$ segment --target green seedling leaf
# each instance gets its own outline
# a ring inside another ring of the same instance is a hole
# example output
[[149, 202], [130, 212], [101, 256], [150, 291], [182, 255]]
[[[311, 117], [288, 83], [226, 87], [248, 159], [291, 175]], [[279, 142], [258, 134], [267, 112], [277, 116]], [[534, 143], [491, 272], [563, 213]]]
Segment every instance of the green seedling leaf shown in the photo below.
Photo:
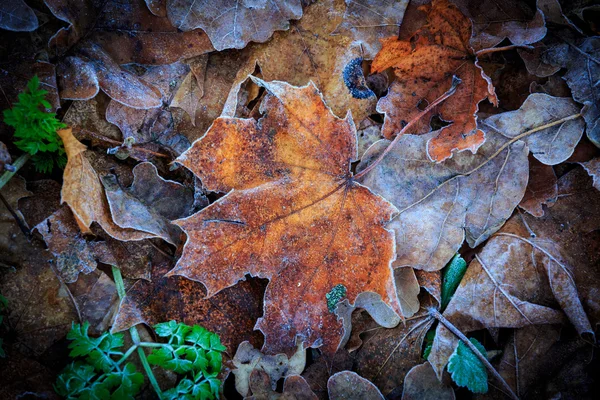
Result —
[[447, 306], [459, 285], [467, 269], [467, 262], [457, 253], [443, 270], [443, 276], [441, 298], [441, 309], [442, 313]]
[[[488, 389], [488, 377], [486, 369], [483, 364], [472, 351], [461, 340], [449, 360], [447, 368], [450, 373], [453, 380], [459, 386], [468, 388], [472, 393], [487, 393]], [[487, 352], [483, 345], [474, 338], [470, 338], [471, 341], [484, 357], [487, 357]]]

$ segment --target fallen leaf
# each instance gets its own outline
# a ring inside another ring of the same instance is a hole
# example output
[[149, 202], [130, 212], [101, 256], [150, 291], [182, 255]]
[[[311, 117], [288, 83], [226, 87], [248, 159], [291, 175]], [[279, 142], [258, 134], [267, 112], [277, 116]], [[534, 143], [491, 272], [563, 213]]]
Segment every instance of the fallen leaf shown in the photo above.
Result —
[[359, 159], [361, 159], [369, 147], [374, 143], [381, 139], [382, 139], [381, 130], [381, 124], [378, 124], [368, 118], [360, 122], [357, 130], [358, 150]]
[[362, 62], [365, 57], [363, 50], [363, 43], [355, 40], [351, 31], [345, 31], [339, 34], [331, 34], [343, 20], [344, 4], [343, 0], [324, 0], [308, 5], [301, 20], [293, 24], [288, 32], [276, 32], [268, 43], [252, 45], [246, 49], [248, 59], [238, 73], [223, 112], [225, 116], [235, 116], [239, 89], [249, 74], [253, 74], [257, 66], [260, 67], [261, 78], [267, 81], [284, 81], [296, 86], [303, 86], [312, 81], [322, 93], [326, 102], [336, 116], [343, 118], [350, 109], [356, 122], [373, 113], [377, 99], [375, 95], [366, 84], [362, 68]]
[[525, 45], [537, 42], [545, 37], [547, 30], [545, 26], [544, 14], [537, 8], [532, 10], [528, 4], [517, 0], [511, 0], [498, 3], [493, 0], [487, 0], [472, 2], [465, 0], [453, 0], [460, 10], [473, 21], [474, 33], [470, 43], [476, 50], [487, 49], [496, 46], [505, 39], [509, 39], [514, 45]]
[[598, 104], [600, 97], [600, 87], [596, 84], [600, 75], [600, 37], [591, 37], [575, 42], [565, 38], [566, 42], [560, 43], [545, 52], [543, 56], [544, 61], [568, 69], [563, 78], [571, 89], [574, 100], [587, 106], [584, 115], [587, 125], [587, 136], [596, 146], [600, 148], [600, 110]]
[[102, 180], [113, 220], [116, 225], [123, 229], [129, 229], [140, 232], [146, 232], [155, 237], [159, 237], [172, 244], [178, 244], [182, 232], [178, 226], [170, 222], [191, 215], [194, 192], [178, 182], [167, 180], [158, 175], [158, 171], [152, 163], [145, 162], [137, 165], [133, 168], [134, 179], [130, 188], [121, 187], [115, 175], [105, 175]]
[[[255, 82], [266, 89], [269, 94], [263, 101], [261, 110], [269, 112], [259, 120], [226, 118], [217, 119], [207, 134], [176, 160], [198, 176], [208, 190], [230, 193], [211, 206], [192, 216], [176, 222], [189, 235], [182, 256], [169, 275], [180, 275], [204, 283], [210, 296], [236, 283], [247, 274], [271, 279], [266, 294], [264, 315], [256, 325], [266, 336], [264, 349], [268, 354], [293, 350], [298, 336], [308, 348], [321, 346], [325, 354], [334, 355], [342, 337], [342, 325], [330, 307], [346, 297], [351, 304], [361, 292], [373, 292], [396, 311], [400, 312], [392, 275], [393, 243], [392, 234], [383, 227], [395, 211], [389, 203], [350, 179], [349, 162], [356, 157], [356, 132], [350, 116], [343, 120], [331, 114], [314, 85], [297, 88], [281, 82], [265, 82], [253, 77]], [[327, 299], [326, 294], [335, 293], [336, 299]]]
[[57, 131], [63, 142], [68, 159], [63, 176], [63, 186], [61, 192], [61, 203], [67, 203], [73, 212], [80, 228], [85, 231], [95, 221], [111, 236], [119, 240], [139, 240], [154, 236], [150, 233], [121, 228], [113, 222], [102, 185], [96, 172], [86, 157], [86, 147], [73, 136], [71, 129]]
[[431, 159], [440, 162], [452, 156], [454, 150], [470, 150], [474, 153], [485, 140], [484, 133], [476, 127], [476, 114], [479, 102], [487, 98], [491, 102], [497, 106], [497, 99], [490, 79], [478, 64], [477, 59], [469, 43], [471, 36], [471, 21], [447, 0], [434, 0], [431, 5], [424, 6], [428, 13], [427, 24], [414, 33], [410, 40], [400, 40], [395, 37], [384, 39], [382, 48], [373, 61], [372, 68], [373, 72], [381, 72], [389, 68], [393, 68], [396, 79], [390, 87], [388, 95], [378, 102], [377, 110], [385, 115], [382, 133], [387, 138], [392, 137], [421, 112], [427, 104], [434, 101], [450, 88], [455, 77], [461, 78], [461, 82], [453, 95], [421, 119], [408, 133], [423, 134], [431, 131], [431, 119], [436, 116], [452, 124], [441, 129], [428, 143], [428, 154]]
[[402, 400], [453, 400], [456, 398], [453, 388], [446, 382], [441, 382], [437, 377], [429, 362], [414, 366], [406, 375], [402, 393]]
[[[486, 328], [501, 327], [511, 327], [516, 328], [533, 325], [559, 323], [563, 322], [563, 313], [545, 305], [559, 304], [581, 335], [593, 336], [593, 331], [578, 295], [575, 278], [576, 271], [569, 260], [570, 254], [560, 248], [565, 239], [561, 237], [559, 242], [541, 229], [535, 219], [523, 214], [517, 214], [510, 219], [500, 232], [491, 238], [480, 253], [471, 263], [458, 289], [444, 312], [444, 316], [464, 333]], [[439, 325], [429, 359], [439, 377], [458, 341], [443, 325]], [[543, 219], [553, 218], [548, 211]], [[560, 203], [560, 199], [549, 211], [554, 212], [554, 208]]]
[[593, 179], [593, 187], [600, 191], [600, 158], [595, 158], [587, 162], [580, 163], [586, 171]]
[[536, 217], [540, 217], [544, 215], [543, 205], [551, 207], [557, 199], [558, 188], [557, 183], [557, 178], [553, 168], [538, 161], [530, 155], [529, 160], [529, 181], [527, 185], [526, 191], [519, 205], [519, 207]]
[[122, 331], [141, 323], [151, 326], [164, 321], [174, 320], [191, 325], [197, 324], [218, 334], [230, 355], [234, 353], [240, 343], [247, 340], [256, 346], [260, 345], [262, 337], [259, 332], [253, 331], [256, 320], [262, 313], [262, 301], [265, 285], [263, 281], [255, 279], [244, 281], [235, 287], [226, 289], [212, 298], [205, 298], [206, 291], [201, 284], [179, 277], [163, 277], [171, 265], [171, 260], [159, 253], [155, 252], [150, 256], [153, 267], [151, 282], [140, 280], [134, 283], [121, 303], [112, 328], [113, 332]]
[[264, 0], [239, 2], [232, 0], [221, 0], [217, 2], [185, 0], [167, 0], [167, 13], [173, 26], [183, 31], [191, 31], [198, 28], [203, 29], [208, 35], [215, 49], [219, 51], [232, 48], [242, 49], [251, 41], [258, 42], [266, 42], [276, 30], [289, 30], [289, 20], [302, 18], [302, 6], [300, 0], [276, 0], [268, 1]]
[[348, 352], [344, 347], [337, 351], [332, 360], [328, 360], [314, 348], [306, 350], [311, 353], [312, 362], [303, 371], [302, 376], [307, 382], [319, 400], [329, 400], [327, 386], [328, 378], [333, 374], [346, 370], [352, 370], [353, 362]]
[[[63, 122], [69, 126], [76, 128], [76, 134], [82, 134], [78, 130], [83, 130], [101, 134], [104, 137], [118, 142], [122, 142], [123, 135], [118, 127], [107, 121], [106, 112], [108, 106], [112, 104], [112, 100], [104, 93], [100, 93], [92, 99], [84, 101], [73, 101], [68, 109], [67, 109], [63, 118]], [[99, 146], [108, 147], [109, 144], [94, 137], [84, 137], [90, 139], [93, 146]], [[85, 138], [81, 135], [80, 139]]]
[[[501, 227], [522, 199], [527, 183], [528, 166], [527, 159], [528, 149], [524, 142], [517, 141], [509, 146], [506, 138], [493, 131], [488, 131], [486, 142], [475, 155], [467, 152], [457, 154], [452, 158], [441, 163], [431, 162], [427, 155], [427, 144], [437, 133], [422, 135], [404, 135], [381, 162], [362, 178], [362, 183], [392, 202], [401, 212], [387, 227], [395, 231], [397, 258], [394, 262], [395, 267], [407, 266], [428, 271], [441, 270], [456, 253], [466, 238], [471, 247], [476, 247]], [[359, 172], [370, 164], [389, 145], [389, 141], [379, 141], [370, 148], [357, 168]]]
[[145, 0], [145, 2], [151, 13], [157, 16], [164, 17], [167, 17], [166, 0]]
[[335, 374], [330, 377], [327, 384], [330, 400], [341, 400], [345, 399], [358, 398], [366, 400], [383, 400], [384, 397], [374, 384], [352, 371], [343, 371]]
[[189, 116], [193, 124], [195, 124], [195, 117], [198, 103], [204, 94], [203, 91], [203, 87], [198, 84], [196, 76], [190, 71], [183, 80], [178, 90], [175, 94], [171, 103], [171, 107], [178, 107], [184, 110]]
[[551, 65], [543, 61], [542, 55], [547, 49], [543, 42], [539, 42], [533, 45], [533, 49], [516, 49], [524, 62], [529, 73], [538, 77], [547, 77], [552, 75], [559, 71], [560, 67]]
[[312, 392], [307, 382], [299, 375], [292, 375], [286, 376], [283, 382], [283, 389], [282, 393], [277, 392], [271, 388], [269, 375], [265, 372], [260, 370], [254, 370], [250, 379], [250, 388], [253, 395], [244, 398], [247, 400], [318, 400], [317, 396]]
[[24, 0], [11, 0], [13, 1], [0, 3], [0, 29], [23, 32], [30, 32], [36, 30], [38, 27], [38, 20], [34, 10], [27, 5]]
[[522, 139], [527, 143], [533, 156], [546, 165], [555, 165], [565, 161], [572, 155], [583, 134], [586, 124], [580, 116], [580, 107], [569, 98], [560, 98], [538, 93], [530, 94], [519, 110], [494, 115], [484, 120], [483, 124], [500, 132], [508, 138], [513, 138], [525, 131], [537, 128], [538, 131]]
[[247, 396], [251, 393], [252, 377], [254, 371], [259, 371], [264, 372], [269, 380], [269, 385], [271, 390], [275, 389], [278, 381], [282, 378], [294, 375], [299, 375], [304, 369], [306, 361], [306, 352], [300, 344], [295, 353], [289, 359], [285, 354], [269, 355], [263, 355], [260, 351], [256, 349], [248, 342], [242, 342], [238, 348], [232, 361], [235, 368], [232, 372], [235, 376], [235, 385], [237, 392], [243, 396]]

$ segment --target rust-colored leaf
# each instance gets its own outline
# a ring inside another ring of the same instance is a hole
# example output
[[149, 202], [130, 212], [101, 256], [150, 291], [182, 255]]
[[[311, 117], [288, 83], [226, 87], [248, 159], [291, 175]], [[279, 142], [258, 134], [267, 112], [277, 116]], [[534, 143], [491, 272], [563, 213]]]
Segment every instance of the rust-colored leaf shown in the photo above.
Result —
[[551, 206], [556, 201], [558, 191], [557, 182], [557, 178], [552, 166], [545, 165], [533, 157], [529, 156], [529, 179], [525, 193], [519, 205], [523, 209], [536, 217], [540, 217], [544, 215], [543, 205]]
[[377, 73], [392, 67], [397, 78], [392, 84], [388, 95], [379, 101], [377, 109], [386, 115], [383, 128], [383, 135], [388, 138], [395, 135], [427, 105], [439, 97], [451, 87], [454, 75], [462, 80], [457, 89], [456, 93], [426, 116], [422, 120], [406, 133], [422, 134], [431, 131], [430, 122], [435, 115], [452, 124], [441, 129], [438, 136], [432, 138], [428, 144], [428, 154], [431, 159], [439, 162], [449, 158], [454, 150], [470, 150], [474, 153], [485, 140], [485, 134], [476, 127], [476, 114], [479, 102], [486, 99], [497, 105], [497, 100], [490, 78], [483, 72], [469, 43], [471, 36], [471, 22], [448, 0], [434, 0], [431, 5], [425, 6], [428, 13], [427, 24], [417, 31], [410, 40], [398, 40], [395, 36], [384, 40], [382, 49], [375, 58], [372, 65], [372, 70]]
[[181, 275], [202, 282], [211, 296], [243, 279], [246, 274], [270, 279], [265, 301], [265, 315], [256, 325], [266, 335], [265, 352], [286, 352], [294, 350], [297, 336], [308, 347], [322, 346], [325, 354], [334, 355], [342, 336], [342, 325], [333, 311], [336, 302], [346, 297], [351, 304], [361, 292], [374, 292], [396, 311], [400, 312], [391, 267], [394, 249], [393, 237], [384, 227], [396, 210], [393, 206], [350, 178], [349, 162], [356, 158], [356, 131], [350, 115], [342, 120], [331, 114], [313, 84], [298, 88], [280, 82], [266, 82], [253, 78], [269, 92], [260, 108], [266, 115], [257, 121], [253, 119], [218, 118], [207, 133], [177, 160], [201, 178], [207, 189], [231, 193], [190, 218], [177, 221], [188, 236], [182, 257], [169, 275]]

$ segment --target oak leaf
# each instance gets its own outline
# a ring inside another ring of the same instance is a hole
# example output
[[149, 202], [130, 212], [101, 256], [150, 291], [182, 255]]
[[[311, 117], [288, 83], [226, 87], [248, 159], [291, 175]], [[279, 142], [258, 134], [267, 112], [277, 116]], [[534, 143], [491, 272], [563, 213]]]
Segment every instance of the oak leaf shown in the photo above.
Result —
[[202, 282], [211, 296], [243, 279], [246, 274], [271, 279], [265, 297], [265, 313], [256, 325], [266, 336], [264, 350], [270, 353], [294, 350], [297, 336], [308, 347], [323, 346], [324, 354], [333, 355], [342, 337], [342, 325], [333, 312], [336, 301], [328, 302], [328, 294], [335, 293], [338, 301], [346, 298], [351, 304], [361, 292], [374, 292], [396, 311], [400, 312], [391, 267], [394, 251], [393, 236], [383, 227], [395, 212], [395, 208], [363, 186], [353, 181], [349, 168], [351, 160], [356, 158], [356, 131], [351, 116], [340, 119], [331, 114], [313, 83], [299, 88], [280, 82], [267, 82], [252, 78], [269, 93], [260, 106], [264, 116], [257, 121], [253, 119], [218, 118], [207, 133], [177, 160], [198, 176], [209, 190], [231, 193], [193, 216], [175, 222], [189, 235], [181, 258], [170, 273]]
[[451, 157], [453, 150], [470, 150], [474, 153], [485, 140], [485, 134], [476, 127], [476, 114], [479, 102], [487, 98], [491, 102], [497, 105], [497, 100], [491, 80], [478, 64], [477, 59], [469, 43], [471, 36], [471, 21], [447, 0], [434, 0], [431, 5], [424, 6], [428, 13], [427, 23], [415, 33], [410, 40], [402, 40], [392, 37], [384, 40], [382, 49], [374, 59], [372, 66], [373, 72], [381, 72], [389, 68], [393, 68], [396, 78], [390, 87], [388, 95], [378, 102], [377, 110], [386, 116], [383, 128], [383, 135], [389, 138], [400, 132], [404, 125], [416, 117], [427, 104], [433, 102], [452, 86], [454, 77], [458, 77], [463, 82], [457, 87], [456, 93], [421, 119], [422, 120], [406, 133], [422, 134], [431, 131], [430, 122], [435, 115], [452, 124], [441, 129], [436, 137], [432, 138], [428, 144], [428, 154], [431, 159], [439, 162]]

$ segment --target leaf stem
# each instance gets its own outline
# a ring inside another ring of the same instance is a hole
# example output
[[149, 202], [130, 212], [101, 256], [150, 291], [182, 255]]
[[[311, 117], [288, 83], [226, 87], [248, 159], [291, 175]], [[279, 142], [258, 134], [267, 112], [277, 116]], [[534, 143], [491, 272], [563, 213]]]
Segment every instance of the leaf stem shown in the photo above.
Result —
[[[143, 348], [140, 345], [140, 337], [138, 332], [136, 326], [132, 326], [129, 330], [131, 336], [134, 344], [117, 363], [117, 365], [126, 359], [131, 353], [137, 349], [140, 360], [148, 378], [154, 390], [161, 400], [163, 397], [162, 391], [153, 373]], [[119, 268], [112, 266], [113, 277], [120, 300], [123, 301], [126, 295], [122, 276]]]
[[361, 178], [375, 168], [392, 149], [402, 136], [407, 131], [422, 118], [429, 113], [437, 106], [449, 97], [454, 94], [461, 81], [457, 76], [453, 76], [451, 88], [430, 104], [414, 118], [409, 122], [402, 129], [388, 146], [379, 156], [376, 160], [360, 172], [353, 177], [356, 181]]
[[493, 54], [491, 53], [501, 52], [514, 49], [517, 48], [522, 48], [530, 50], [534, 49], [534, 47], [533, 46], [525, 45], [510, 45], [508, 46], [496, 47], [484, 49], [477, 51], [475, 54], [478, 58], [484, 55]]
[[10, 180], [16, 173], [32, 156], [28, 153], [24, 153], [12, 164], [13, 170], [11, 171], [5, 171], [0, 178], [0, 190], [6, 184], [10, 181]]
[[512, 389], [504, 379], [491, 364], [488, 360], [466, 336], [455, 326], [448, 320], [434, 307], [430, 307], [428, 310], [429, 314], [436, 319], [462, 341], [475, 355], [485, 366], [490, 373], [499, 381], [509, 397], [515, 400], [519, 399]]

